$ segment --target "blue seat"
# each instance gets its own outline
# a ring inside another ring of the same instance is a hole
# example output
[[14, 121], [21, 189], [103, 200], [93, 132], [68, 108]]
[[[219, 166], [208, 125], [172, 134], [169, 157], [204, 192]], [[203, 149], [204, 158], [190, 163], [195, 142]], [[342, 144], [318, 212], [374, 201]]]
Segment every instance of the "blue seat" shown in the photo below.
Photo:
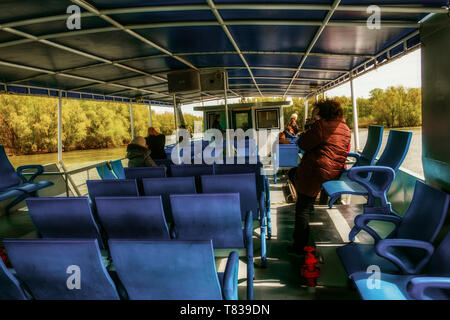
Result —
[[253, 222], [254, 226], [260, 229], [261, 247], [261, 262], [264, 267], [266, 263], [266, 227], [265, 222], [266, 218], [265, 207], [265, 193], [261, 192], [259, 198], [256, 191], [256, 182], [254, 173], [245, 173], [243, 174], [218, 175], [210, 176], [202, 176], [202, 185], [204, 193], [239, 193], [240, 197], [241, 218], [244, 222], [246, 215], [246, 213], [250, 211], [253, 215]]
[[104, 164], [96, 167], [97, 171], [99, 175], [102, 180], [113, 180], [118, 179], [118, 178], [114, 171], [113, 171], [110, 163], [106, 163]]
[[297, 167], [299, 159], [299, 147], [295, 144], [278, 144], [278, 151], [273, 150], [274, 163], [273, 167], [274, 173], [274, 182], [277, 183], [277, 173], [280, 168], [284, 169], [288, 168]]
[[92, 202], [95, 214], [96, 210], [95, 197], [103, 197], [112, 196], [110, 197], [119, 196], [139, 196], [136, 180], [132, 179], [119, 179], [115, 180], [87, 180], [86, 182], [90, 199]]
[[130, 167], [124, 168], [124, 170], [126, 179], [134, 179], [153, 178], [157, 178], [166, 177], [166, 167], [162, 166], [158, 167], [138, 167], [128, 168]]
[[173, 221], [169, 195], [172, 194], [196, 194], [195, 177], [171, 177], [169, 178], [150, 178], [142, 180], [143, 185], [144, 195], [149, 196], [161, 196], [165, 215], [168, 222], [172, 223]]
[[[392, 130], [391, 129], [386, 146], [380, 158], [374, 166], [361, 166], [353, 167], [347, 171], [347, 175], [348, 179], [331, 181], [325, 182], [322, 187], [330, 197], [329, 206], [331, 208], [334, 202], [343, 194], [350, 194], [367, 196], [367, 202], [364, 206], [364, 213], [388, 213], [392, 212], [391, 205], [388, 201], [386, 195], [394, 178], [408, 151], [412, 133], [404, 131]], [[365, 174], [371, 174], [369, 179], [362, 177]], [[375, 203], [377, 199], [381, 204]]]
[[119, 277], [131, 300], [137, 300], [237, 300], [238, 252], [231, 252], [229, 256], [224, 274], [218, 274], [216, 270], [212, 245], [210, 241], [146, 241], [110, 240], [109, 243], [114, 263]]
[[[371, 265], [378, 265], [384, 272], [391, 273], [396, 273], [400, 272], [396, 265], [381, 256], [377, 255], [377, 250], [378, 242], [383, 241], [376, 231], [367, 224], [371, 221], [383, 221], [395, 224], [395, 229], [384, 239], [393, 239], [400, 238], [432, 242], [435, 240], [445, 220], [450, 201], [450, 195], [425, 184], [417, 180], [415, 187], [414, 195], [411, 203], [403, 218], [394, 215], [378, 214], [366, 214], [358, 215], [355, 219], [355, 226], [352, 228], [349, 237], [352, 242], [359, 231], [364, 230], [375, 239], [375, 244], [355, 244], [351, 243], [337, 249], [337, 252], [350, 278], [355, 272], [364, 271]], [[422, 256], [422, 252], [407, 250], [406, 251], [401, 248], [393, 248], [397, 255], [402, 255], [409, 272], [414, 272], [413, 270], [415, 263]]]
[[118, 179], [125, 179], [125, 174], [123, 165], [121, 160], [115, 160], [110, 163], [113, 171], [115, 175], [116, 175]]
[[100, 231], [94, 219], [89, 202], [89, 198], [85, 197], [55, 198], [30, 198], [26, 200], [31, 218], [36, 227], [38, 232], [42, 238], [76, 238], [97, 239], [101, 248], [105, 248], [104, 247]]
[[0, 300], [28, 300], [28, 295], [21, 285], [19, 281], [5, 265], [0, 258]]
[[96, 239], [59, 240], [53, 239], [5, 239], [4, 244], [12, 264], [19, 277], [27, 286], [35, 299], [42, 300], [118, 300], [119, 296], [112, 280], [102, 262], [99, 247]]
[[231, 249], [241, 251], [246, 258], [247, 268], [247, 299], [253, 300], [253, 278], [254, 274], [253, 251], [252, 226], [252, 220], [251, 211], [247, 212], [245, 219], [244, 230], [242, 226], [240, 204], [238, 193], [220, 194], [170, 195], [172, 210], [175, 226], [177, 240], [199, 241], [200, 240], [212, 240], [214, 249], [216, 250], [217, 255], [220, 255], [219, 249]]
[[372, 166], [374, 163], [382, 143], [384, 127], [382, 126], [370, 125], [368, 129], [368, 134], [367, 138], [366, 143], [362, 152], [361, 153], [351, 152], [348, 155], [348, 157], [356, 158], [356, 162], [353, 165], [353, 167], [362, 166]]
[[422, 259], [417, 262], [417, 267], [414, 274], [390, 274], [381, 269], [378, 287], [374, 282], [372, 274], [364, 271], [353, 274], [353, 280], [362, 298], [366, 300], [450, 300], [450, 231], [436, 249], [430, 242], [405, 239], [396, 239], [382, 240], [383, 246], [379, 248], [379, 252], [396, 264], [404, 271], [401, 256], [397, 256], [391, 249], [401, 247], [410, 249], [421, 250], [425, 253]]
[[170, 239], [169, 233], [163, 210], [160, 195], [153, 197], [96, 197], [97, 212], [102, 225], [107, 235], [108, 239], [137, 239], [154, 240], [161, 239], [163, 240]]
[[214, 170], [215, 174], [227, 174], [250, 173], [255, 173], [258, 201], [260, 201], [261, 196], [263, 191], [265, 196], [266, 223], [267, 227], [267, 235], [269, 240], [271, 237], [271, 225], [270, 190], [269, 181], [264, 171], [262, 163], [255, 164], [214, 164]]
[[[27, 165], [18, 167], [15, 171], [8, 159], [5, 151], [4, 146], [0, 145], [0, 201], [16, 198], [8, 204], [5, 209], [5, 214], [9, 215], [11, 209], [22, 201], [28, 197], [37, 197], [38, 195], [37, 191], [53, 185], [53, 182], [45, 181], [34, 182], [35, 178], [44, 172], [43, 166], [39, 165]], [[37, 171], [28, 178], [28, 179], [24, 177], [23, 172], [32, 169]]]
[[195, 177], [196, 183], [197, 192], [201, 192], [201, 184], [200, 175], [214, 175], [214, 165], [198, 164], [199, 165], [194, 164], [190, 165], [184, 164], [182, 165], [172, 165], [170, 170], [173, 177], [191, 177], [191, 176]]

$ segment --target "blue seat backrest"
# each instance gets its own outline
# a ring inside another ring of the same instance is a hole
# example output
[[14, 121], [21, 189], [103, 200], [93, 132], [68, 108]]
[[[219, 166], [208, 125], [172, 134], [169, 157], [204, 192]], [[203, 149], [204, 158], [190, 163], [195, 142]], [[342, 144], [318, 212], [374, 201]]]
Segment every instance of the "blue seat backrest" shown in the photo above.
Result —
[[95, 210], [95, 197], [116, 196], [139, 196], [136, 180], [132, 179], [118, 179], [114, 180], [86, 180], [89, 195]]
[[[59, 240], [37, 239], [5, 239], [4, 243], [9, 257], [19, 277], [27, 286], [36, 299], [49, 300], [100, 300], [104, 299], [111, 300], [119, 299], [116, 287], [102, 263], [100, 251], [96, 239]], [[78, 289], [77, 278], [81, 281]]]
[[169, 178], [151, 178], [142, 180], [143, 185], [144, 195], [149, 196], [161, 196], [164, 210], [167, 219], [171, 222], [172, 220], [172, 213], [170, 205], [170, 201], [169, 194], [196, 194], [195, 177], [171, 177]]
[[98, 239], [99, 246], [103, 247], [103, 243], [100, 234], [99, 229], [92, 214], [88, 197], [57, 198], [56, 197], [46, 198], [30, 198], [26, 200], [27, 205], [29, 209], [29, 213], [40, 235], [44, 238], [75, 238]]
[[423, 273], [429, 274], [444, 275], [450, 278], [450, 231], [447, 234], [435, 250], [432, 256], [430, 261], [426, 267]]
[[239, 193], [240, 197], [240, 207], [242, 220], [245, 220], [246, 213], [251, 209], [254, 221], [258, 219], [258, 200], [256, 189], [256, 181], [254, 173], [244, 173], [242, 174], [231, 174], [223, 175], [203, 176], [201, 177], [203, 192], [206, 193]]
[[0, 145], [0, 190], [7, 189], [7, 188], [21, 184], [21, 181], [14, 168], [7, 157], [4, 147], [4, 146]]
[[153, 197], [96, 197], [97, 212], [102, 225], [104, 228], [109, 239], [144, 239], [148, 240], [163, 239], [170, 239], [169, 233], [163, 210], [160, 196]]
[[[391, 130], [389, 134], [387, 143], [383, 152], [379, 159], [376, 163], [376, 166], [386, 166], [392, 168], [396, 172], [400, 167], [408, 151], [412, 135], [412, 133], [405, 131]], [[376, 172], [372, 174], [370, 181], [372, 185], [379, 186], [384, 184], [386, 178], [385, 174]]]
[[373, 165], [374, 160], [378, 153], [382, 143], [384, 127], [382, 126], [370, 125], [368, 131], [368, 135], [366, 143], [364, 148], [361, 154], [360, 160], [358, 161], [358, 165], [361, 166]]
[[2, 259], [0, 259], [0, 300], [28, 300], [19, 282], [16, 278], [7, 268], [4, 263]]
[[398, 238], [411, 239], [433, 242], [436, 238], [445, 220], [449, 205], [450, 199], [450, 195], [442, 191], [436, 189], [417, 180], [412, 200], [397, 231], [396, 235]]
[[244, 244], [241, 217], [239, 195], [238, 193], [220, 194], [204, 194], [182, 195], [170, 195], [173, 218], [178, 240], [213, 240], [213, 244], [214, 248], [243, 248]]
[[201, 192], [201, 186], [200, 175], [210, 175], [214, 174], [214, 165], [200, 164], [196, 165], [195, 163], [191, 165], [173, 165], [170, 167], [171, 173], [173, 177], [187, 177], [194, 176], [196, 181], [196, 187], [198, 192]]
[[257, 196], [259, 200], [261, 194], [265, 189], [265, 176], [262, 172], [263, 168], [261, 163], [256, 164], [232, 164], [228, 165], [224, 164], [216, 164], [214, 169], [216, 175], [223, 174], [229, 174], [250, 173], [255, 173], [257, 190]]
[[111, 166], [115, 175], [116, 175], [118, 179], [125, 179], [125, 174], [123, 165], [121, 160], [111, 161]]
[[279, 156], [278, 160], [279, 162], [278, 166], [281, 167], [296, 167], [298, 164], [298, 155], [299, 151], [297, 146], [293, 144], [292, 145], [284, 144], [285, 145], [281, 144], [279, 146]]
[[103, 165], [96, 167], [97, 171], [99, 175], [102, 180], [109, 180], [118, 179], [117, 175], [109, 168], [107, 164], [103, 164]]
[[166, 167], [162, 166], [160, 167], [142, 167], [124, 168], [125, 175], [126, 179], [132, 179], [153, 178], [166, 177]]
[[222, 299], [221, 289], [215, 266], [213, 249], [210, 241], [142, 241], [110, 240], [109, 244], [113, 261], [120, 279], [127, 291], [129, 298], [135, 300], [218, 300]]

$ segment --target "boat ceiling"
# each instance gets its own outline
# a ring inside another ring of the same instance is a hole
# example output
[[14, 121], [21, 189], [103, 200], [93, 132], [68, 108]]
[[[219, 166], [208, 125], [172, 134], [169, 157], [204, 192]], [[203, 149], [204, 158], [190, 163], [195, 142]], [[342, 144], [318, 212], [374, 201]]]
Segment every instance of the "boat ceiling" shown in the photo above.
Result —
[[[149, 100], [172, 104], [173, 98], [168, 91], [167, 74], [174, 70], [195, 69], [201, 71], [209, 69], [226, 69], [229, 77], [229, 97], [280, 96], [306, 96], [349, 80], [350, 74], [354, 76], [407, 51], [418, 47], [420, 41], [418, 32], [419, 22], [430, 13], [448, 12], [447, 0], [411, 1], [295, 0], [276, 1], [196, 0], [90, 0], [86, 1], [46, 0], [1, 0], [0, 5], [0, 79], [4, 90], [14, 92], [22, 86], [62, 90], [64, 96], [71, 97], [80, 93], [80, 97], [124, 97], [134, 101]], [[177, 94], [181, 104], [223, 98], [223, 93], [203, 93]], [[66, 8], [74, 4], [81, 8], [81, 29], [69, 30], [66, 24], [68, 16]], [[371, 13], [367, 13], [368, 5], [378, 5], [381, 9], [381, 29], [368, 29], [366, 22]]]

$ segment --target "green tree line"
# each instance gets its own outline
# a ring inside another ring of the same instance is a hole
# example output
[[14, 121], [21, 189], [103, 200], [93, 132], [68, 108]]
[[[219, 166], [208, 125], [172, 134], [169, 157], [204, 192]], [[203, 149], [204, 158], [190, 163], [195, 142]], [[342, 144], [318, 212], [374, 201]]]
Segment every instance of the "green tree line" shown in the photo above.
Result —
[[[81, 100], [71, 100], [63, 99], [62, 112], [62, 140], [64, 151], [103, 148], [125, 145], [131, 141], [130, 124], [130, 113], [128, 104], [109, 102], [100, 102]], [[51, 152], [57, 152], [57, 104], [55, 98], [48, 98], [25, 96], [0, 95], [0, 143], [17, 154], [25, 154]], [[133, 115], [135, 136], [146, 136], [149, 123], [149, 114], [147, 106], [133, 104]], [[171, 135], [175, 128], [173, 112], [157, 113], [152, 109], [152, 125], [156, 130], [165, 135]], [[186, 128], [192, 132], [194, 127], [194, 121], [199, 121], [203, 119], [190, 114], [184, 114]]]
[[[397, 87], [389, 87], [385, 90], [378, 88], [371, 90], [369, 98], [357, 98], [358, 123], [360, 127], [367, 127], [371, 124], [383, 125], [388, 128], [399, 127], [412, 127], [422, 125], [421, 104], [421, 88], [404, 88], [402, 85]], [[284, 120], [286, 125], [292, 113], [297, 113], [299, 124], [303, 123], [304, 117], [304, 98], [293, 98], [293, 102], [291, 106], [284, 109]], [[343, 108], [345, 119], [350, 128], [353, 128], [353, 111], [351, 97], [343, 96], [331, 98], [338, 100]], [[309, 117], [311, 116], [312, 108], [315, 102], [315, 98], [310, 98], [308, 102]]]

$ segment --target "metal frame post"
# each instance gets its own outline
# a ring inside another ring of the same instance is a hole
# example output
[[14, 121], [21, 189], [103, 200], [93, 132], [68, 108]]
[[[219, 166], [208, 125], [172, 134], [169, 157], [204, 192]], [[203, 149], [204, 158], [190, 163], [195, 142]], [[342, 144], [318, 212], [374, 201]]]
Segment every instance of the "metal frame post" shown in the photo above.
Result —
[[149, 114], [149, 125], [150, 127], [154, 126], [152, 124], [152, 115], [151, 104], [150, 102], [148, 106]]
[[354, 88], [353, 77], [351, 73], [350, 76], [350, 81], [351, 97], [352, 101], [353, 117], [354, 140], [355, 140], [355, 151], [359, 151], [360, 147], [359, 140], [359, 129], [358, 122], [357, 105], [356, 98], [354, 92]]
[[134, 137], [134, 123], [133, 112], [133, 108], [132, 103], [129, 104], [130, 114], [130, 124], [131, 138], [133, 141]]
[[304, 115], [303, 124], [305, 127], [307, 116], [308, 118], [308, 98], [305, 98], [304, 103], [305, 108], [304, 109]]
[[231, 142], [229, 139], [229, 118], [227, 96], [227, 72], [224, 72], [224, 101], [225, 109], [226, 129], [226, 142], [227, 140], [226, 147], [226, 153], [227, 157], [230, 157], [231, 155]]
[[62, 94], [59, 90], [57, 103], [58, 107], [58, 120], [57, 118], [58, 124], [57, 140], [58, 156], [58, 163], [61, 164], [62, 162]]

